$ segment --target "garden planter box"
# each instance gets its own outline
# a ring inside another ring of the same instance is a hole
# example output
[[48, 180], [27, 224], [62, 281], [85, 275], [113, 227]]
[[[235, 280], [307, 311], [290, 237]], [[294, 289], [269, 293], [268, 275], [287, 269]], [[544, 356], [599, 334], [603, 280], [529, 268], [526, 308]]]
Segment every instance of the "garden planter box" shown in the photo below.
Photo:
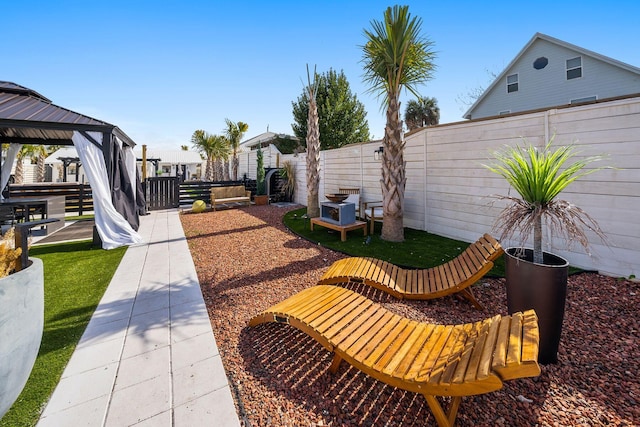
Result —
[[30, 258], [28, 267], [6, 277], [0, 279], [0, 419], [7, 412], [22, 390], [27, 381], [39, 350], [43, 331], [44, 313], [44, 286], [43, 265], [41, 260], [36, 258]]

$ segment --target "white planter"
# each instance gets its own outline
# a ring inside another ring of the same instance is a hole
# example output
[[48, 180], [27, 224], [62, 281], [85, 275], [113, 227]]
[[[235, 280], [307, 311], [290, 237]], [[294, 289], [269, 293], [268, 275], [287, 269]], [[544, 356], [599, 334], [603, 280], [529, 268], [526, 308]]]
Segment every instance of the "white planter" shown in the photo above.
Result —
[[30, 374], [39, 350], [43, 331], [44, 315], [44, 284], [43, 265], [41, 260], [37, 258], [29, 258], [30, 263], [28, 267], [16, 273], [0, 279], [0, 419], [6, 413], [22, 391]]

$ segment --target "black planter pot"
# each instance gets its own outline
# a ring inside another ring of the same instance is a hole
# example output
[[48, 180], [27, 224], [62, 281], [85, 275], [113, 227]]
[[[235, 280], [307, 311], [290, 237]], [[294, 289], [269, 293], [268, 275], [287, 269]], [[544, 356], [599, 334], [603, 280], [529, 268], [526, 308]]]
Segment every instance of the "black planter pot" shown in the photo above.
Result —
[[561, 257], [544, 252], [544, 264], [533, 264], [533, 249], [510, 248], [505, 251], [506, 280], [507, 292], [507, 304], [509, 314], [530, 309], [534, 309], [538, 317], [540, 340], [538, 360], [540, 364], [556, 363], [562, 328], [567, 290], [568, 262]]

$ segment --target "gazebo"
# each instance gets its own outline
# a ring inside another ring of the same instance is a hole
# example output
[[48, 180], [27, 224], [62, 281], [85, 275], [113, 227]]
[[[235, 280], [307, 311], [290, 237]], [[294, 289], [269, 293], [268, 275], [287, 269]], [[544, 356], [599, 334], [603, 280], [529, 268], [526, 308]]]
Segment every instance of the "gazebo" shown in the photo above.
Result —
[[136, 159], [133, 153], [134, 141], [116, 126], [67, 109], [56, 105], [50, 100], [33, 90], [10, 82], [0, 81], [0, 143], [9, 145], [6, 158], [0, 167], [1, 188], [4, 189], [9, 179], [12, 165], [22, 144], [52, 145], [74, 145], [86, 173], [93, 193], [96, 227], [104, 248], [109, 249], [124, 245], [138, 243], [143, 240], [137, 232], [139, 224], [139, 214], [144, 212], [145, 203], [136, 166]]

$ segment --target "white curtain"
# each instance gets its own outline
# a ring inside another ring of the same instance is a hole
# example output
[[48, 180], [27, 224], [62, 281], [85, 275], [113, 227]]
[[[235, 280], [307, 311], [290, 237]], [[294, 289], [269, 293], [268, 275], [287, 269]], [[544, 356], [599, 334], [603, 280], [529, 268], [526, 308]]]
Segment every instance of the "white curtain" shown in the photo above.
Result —
[[[111, 249], [121, 246], [140, 243], [144, 240], [131, 226], [128, 222], [113, 206], [107, 172], [102, 150], [96, 146], [79, 132], [74, 131], [72, 139], [92, 189], [95, 220], [96, 227], [102, 241], [102, 249]], [[94, 132], [87, 133], [99, 143], [102, 143], [102, 134]]]
[[3, 198], [1, 192], [6, 186], [10, 177], [12, 168], [17, 155], [21, 148], [23, 144], [10, 143], [7, 152], [6, 158], [1, 167], [2, 173], [0, 179], [0, 185], [1, 183], [0, 192], [0, 198]]

